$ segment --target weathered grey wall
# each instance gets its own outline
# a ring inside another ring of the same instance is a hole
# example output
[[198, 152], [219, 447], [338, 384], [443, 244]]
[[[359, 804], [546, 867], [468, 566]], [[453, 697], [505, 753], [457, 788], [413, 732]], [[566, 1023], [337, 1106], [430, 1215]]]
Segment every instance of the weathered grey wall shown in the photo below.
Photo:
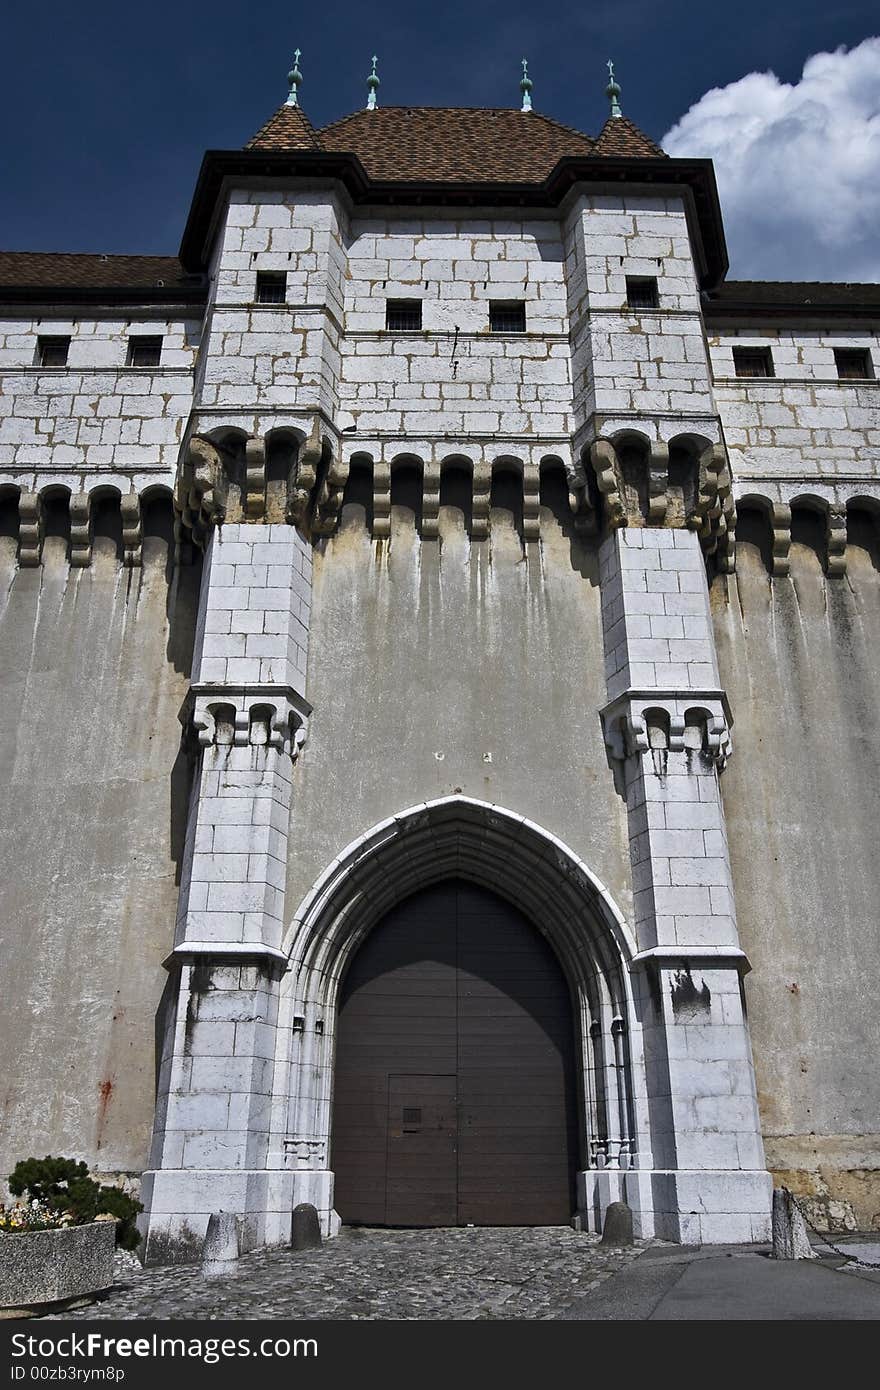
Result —
[[18, 1158], [52, 1152], [82, 1158], [103, 1172], [141, 1171], [147, 1160], [154, 1105], [154, 1026], [166, 976], [161, 963], [171, 947], [177, 894], [174, 849], [180, 844], [187, 788], [177, 715], [187, 688], [198, 571], [181, 570], [168, 590], [164, 541], [145, 541], [143, 571], [123, 569], [108, 542], [97, 540], [91, 568], [69, 569], [62, 539], [49, 537], [42, 567], [16, 571], [13, 543], [0, 539], [0, 857], [4, 907], [0, 923], [3, 999], [0, 1020], [0, 1183]]
[[802, 544], [791, 545], [791, 578], [769, 580], [755, 546], [737, 545], [737, 576], [713, 585], [713, 603], [722, 681], [729, 692], [734, 714], [734, 756], [722, 780], [741, 938], [753, 966], [746, 989], [768, 1164], [835, 1222], [880, 1227], [880, 1073], [877, 1056], [880, 979], [876, 967], [880, 933], [880, 777], [880, 577], [864, 550], [848, 546], [848, 575], [826, 579], [814, 552]]
[[309, 738], [296, 770], [287, 911], [290, 916], [319, 874], [350, 841], [383, 818], [423, 800], [460, 792], [528, 816], [566, 841], [603, 880], [625, 913], [632, 907], [625, 810], [613, 787], [597, 713], [605, 698], [597, 555], [568, 538], [548, 509], [541, 508], [541, 543], [529, 545], [526, 559], [507, 512], [493, 508], [489, 540], [469, 543], [457, 509], [440, 508], [441, 540], [419, 540], [407, 509], [393, 507], [391, 542], [371, 540], [361, 522], [361, 508], [346, 506], [340, 531], [316, 551], [307, 695], [314, 706]]

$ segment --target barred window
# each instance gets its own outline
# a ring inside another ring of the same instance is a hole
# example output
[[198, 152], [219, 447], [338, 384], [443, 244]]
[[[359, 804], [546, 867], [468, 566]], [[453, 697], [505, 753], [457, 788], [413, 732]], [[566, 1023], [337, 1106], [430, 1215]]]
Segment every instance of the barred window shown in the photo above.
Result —
[[386, 304], [386, 329], [394, 331], [419, 331], [422, 327], [422, 302], [418, 300], [388, 300]]
[[647, 310], [659, 308], [659, 301], [658, 286], [656, 278], [644, 277], [626, 277], [627, 304], [629, 308]]
[[526, 316], [525, 303], [521, 301], [507, 301], [490, 302], [490, 331], [500, 333], [524, 333], [526, 329]]
[[283, 304], [286, 300], [286, 274], [282, 272], [258, 272], [256, 279], [256, 302], [263, 304]]
[[738, 377], [759, 378], [768, 378], [774, 376], [771, 350], [767, 348], [733, 348], [733, 356], [735, 372]]

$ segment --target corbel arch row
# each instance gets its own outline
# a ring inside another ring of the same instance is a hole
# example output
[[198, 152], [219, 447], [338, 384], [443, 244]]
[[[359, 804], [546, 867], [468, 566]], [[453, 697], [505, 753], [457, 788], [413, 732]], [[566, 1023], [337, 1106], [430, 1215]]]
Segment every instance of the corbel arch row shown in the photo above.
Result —
[[789, 574], [791, 544], [800, 542], [815, 552], [818, 562], [829, 577], [846, 573], [846, 549], [848, 545], [859, 545], [870, 553], [876, 567], [880, 568], [880, 498], [856, 492], [844, 498], [827, 496], [814, 491], [792, 488], [783, 499], [755, 490], [744, 491], [737, 501], [736, 539], [740, 545], [751, 544], [759, 550], [765, 567], [772, 577], [783, 577]]
[[49, 479], [28, 489], [15, 482], [0, 483], [0, 534], [16, 542], [16, 559], [23, 569], [41, 564], [46, 537], [62, 538], [68, 563], [77, 568], [90, 565], [96, 540], [111, 548], [120, 562], [134, 568], [143, 563], [143, 542], [153, 540], [161, 542], [165, 556], [174, 555], [174, 521], [171, 489], [163, 483], [150, 483], [138, 490], [126, 480], [101, 480], [87, 490], [75, 491], [65, 482]]
[[500, 445], [477, 452], [457, 449], [444, 453], [421, 448], [372, 450], [368, 448], [353, 450], [344, 466], [343, 504], [356, 503], [362, 507], [368, 527], [376, 539], [390, 537], [392, 506], [402, 505], [413, 513], [414, 525], [424, 539], [438, 536], [440, 507], [451, 505], [462, 511], [466, 531], [472, 539], [483, 539], [489, 534], [490, 512], [494, 506], [511, 512], [514, 526], [524, 542], [540, 539], [540, 509], [543, 504], [575, 521], [582, 503], [583, 479], [576, 475], [559, 451], [519, 451]]

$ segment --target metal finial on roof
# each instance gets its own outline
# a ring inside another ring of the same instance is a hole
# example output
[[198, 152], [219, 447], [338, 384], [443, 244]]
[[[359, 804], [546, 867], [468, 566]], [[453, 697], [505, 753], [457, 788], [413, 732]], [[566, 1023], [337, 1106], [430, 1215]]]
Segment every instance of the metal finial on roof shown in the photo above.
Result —
[[622, 110], [619, 103], [619, 98], [621, 94], [621, 89], [615, 78], [614, 71], [614, 65], [612, 60], [608, 60], [607, 65], [609, 72], [609, 82], [605, 90], [610, 102], [610, 114], [612, 118], [618, 118], [622, 117]]
[[523, 75], [520, 84], [522, 95], [522, 101], [521, 112], [528, 112], [532, 110], [531, 92], [534, 85], [528, 75], [528, 64], [527, 59], [523, 58], [522, 63]]
[[372, 61], [372, 69], [367, 81], [369, 94], [366, 109], [373, 110], [377, 108], [377, 90], [380, 84], [380, 80], [377, 74], [376, 68], [377, 64], [377, 56], [373, 54]]
[[301, 51], [297, 49], [294, 55], [293, 65], [287, 77], [290, 90], [288, 97], [285, 104], [294, 107], [298, 107], [298, 90], [299, 86], [302, 81], [302, 74], [299, 68], [299, 60], [301, 56]]

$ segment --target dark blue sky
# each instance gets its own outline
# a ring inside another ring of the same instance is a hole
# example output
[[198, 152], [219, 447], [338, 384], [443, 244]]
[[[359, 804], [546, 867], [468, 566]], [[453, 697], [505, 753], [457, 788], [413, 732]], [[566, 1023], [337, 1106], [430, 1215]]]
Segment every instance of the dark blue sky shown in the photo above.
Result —
[[0, 248], [11, 249], [175, 253], [204, 148], [239, 148], [286, 97], [286, 74], [294, 47], [303, 49], [303, 106], [318, 126], [361, 106], [371, 53], [379, 53], [382, 104], [516, 105], [521, 56], [529, 56], [536, 109], [594, 134], [605, 120], [605, 59], [615, 58], [625, 112], [657, 139], [710, 87], [724, 85], [755, 69], [773, 69], [782, 80], [797, 81], [806, 55], [842, 44], [853, 45], [880, 28], [875, 0], [844, 0], [829, 7], [807, 0], [740, 0], [737, 4], [669, 0], [586, 0], [575, 6], [488, 0], [427, 5], [399, 0], [302, 6], [273, 0], [154, 3], [136, 6], [92, 0], [76, 5], [47, 0], [16, 7], [4, 17], [5, 74], [1, 89], [5, 200], [0, 211]]

